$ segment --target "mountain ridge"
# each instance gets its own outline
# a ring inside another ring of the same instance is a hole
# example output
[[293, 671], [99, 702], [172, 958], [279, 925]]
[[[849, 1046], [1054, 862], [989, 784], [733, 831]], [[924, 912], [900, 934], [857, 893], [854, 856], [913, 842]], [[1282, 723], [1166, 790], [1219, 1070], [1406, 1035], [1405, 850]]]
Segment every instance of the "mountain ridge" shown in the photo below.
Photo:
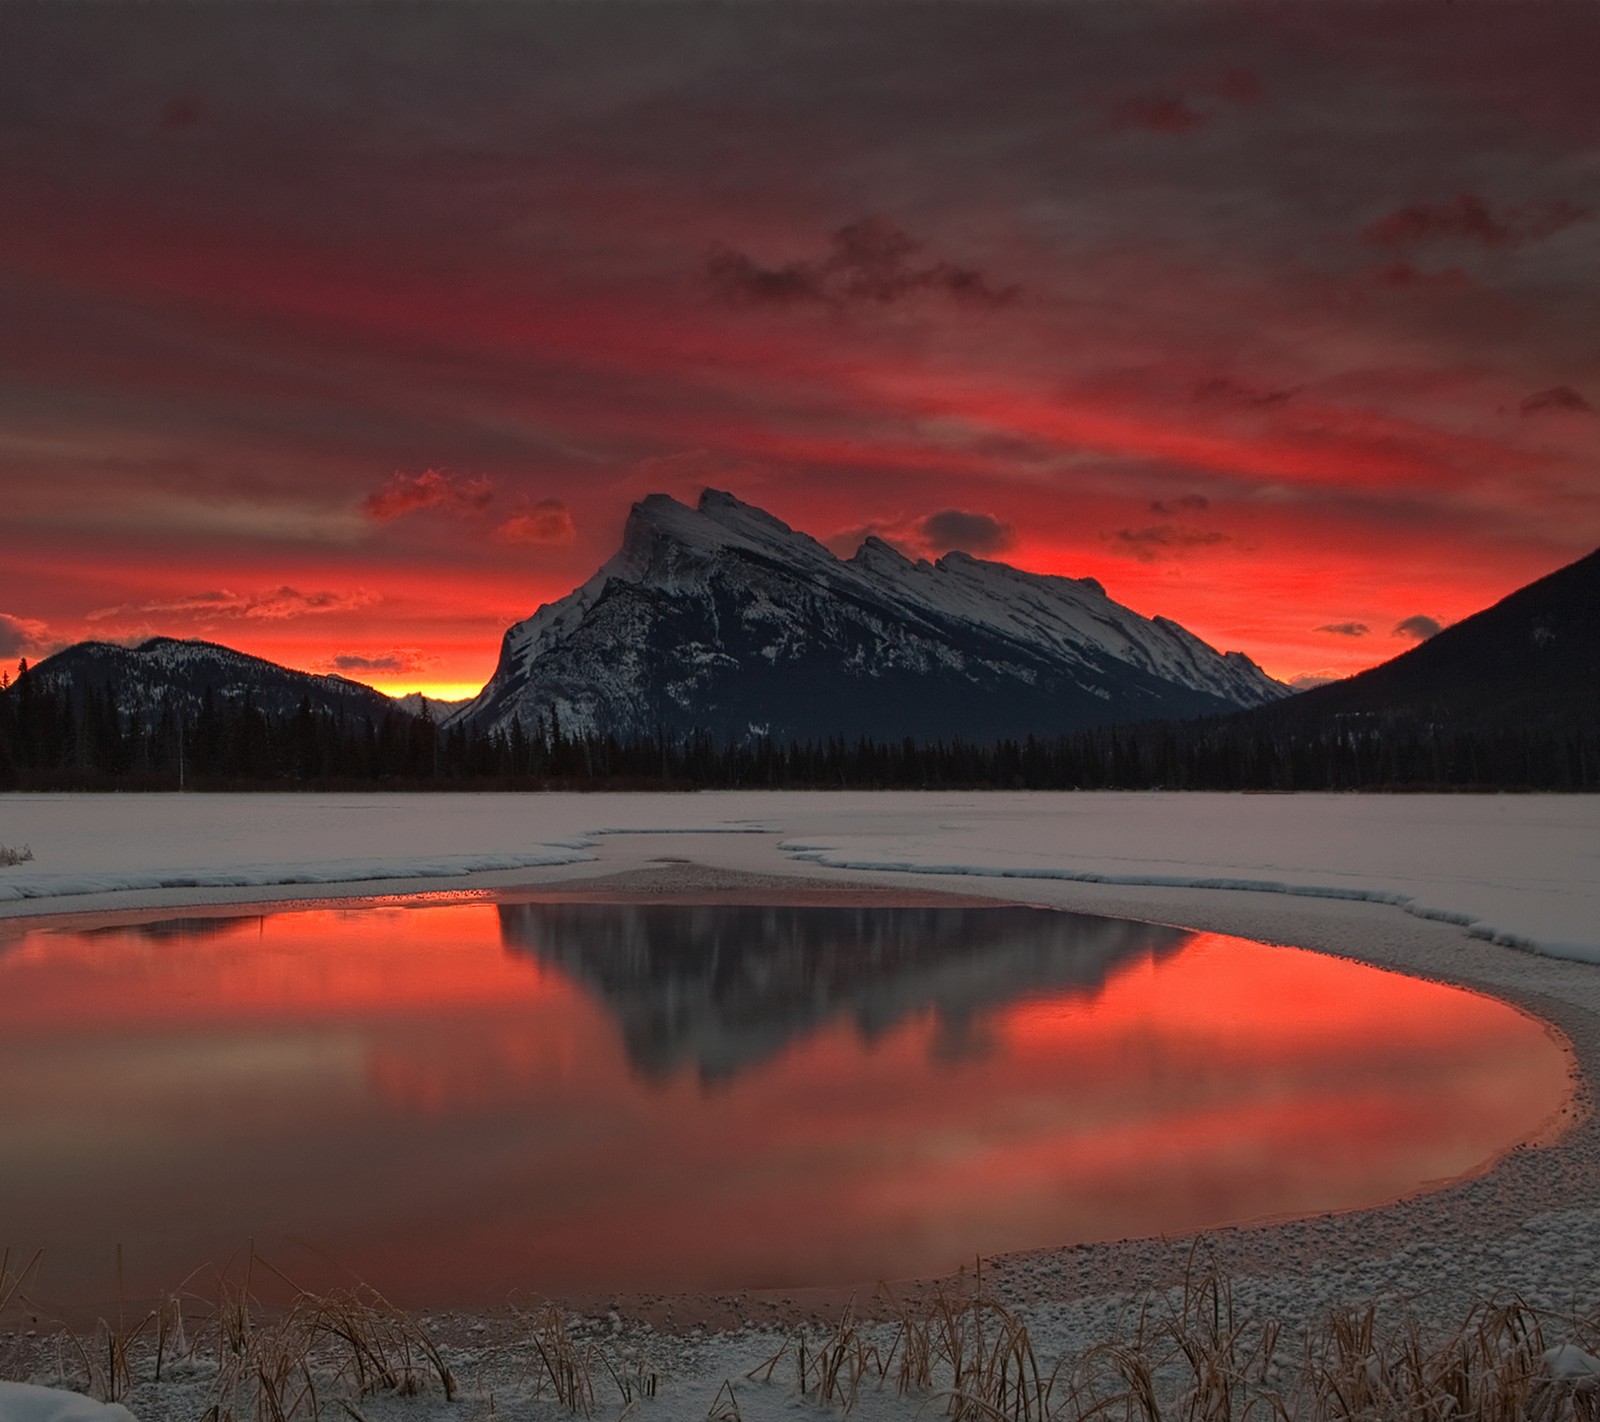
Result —
[[74, 644], [38, 662], [28, 673], [41, 690], [64, 685], [109, 696], [120, 714], [150, 728], [168, 709], [198, 710], [207, 694], [224, 701], [242, 701], [247, 697], [266, 715], [277, 717], [295, 714], [304, 699], [317, 711], [379, 717], [396, 707], [395, 700], [365, 684], [338, 675], [303, 672], [211, 641], [157, 636], [131, 647], [115, 642], [89, 641]]
[[699, 729], [730, 736], [998, 736], [1057, 733], [1115, 721], [1196, 716], [1263, 703], [1289, 693], [1240, 653], [1220, 654], [1171, 619], [1147, 619], [1108, 598], [1098, 581], [1031, 573], [955, 551], [933, 562], [907, 558], [880, 540], [868, 538], [848, 561], [765, 511], [709, 488], [694, 508], [657, 493], [632, 506], [618, 551], [586, 583], [507, 629], [496, 669], [483, 690], [445, 723], [506, 732], [519, 719], [526, 730], [551, 714], [574, 733], [610, 730], [622, 736]]

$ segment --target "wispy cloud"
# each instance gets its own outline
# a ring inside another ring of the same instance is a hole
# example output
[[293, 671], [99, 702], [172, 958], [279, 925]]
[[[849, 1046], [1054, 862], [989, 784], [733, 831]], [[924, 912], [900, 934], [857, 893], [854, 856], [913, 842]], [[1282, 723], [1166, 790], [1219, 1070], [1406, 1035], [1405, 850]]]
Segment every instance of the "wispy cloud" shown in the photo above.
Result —
[[1115, 550], [1143, 562], [1154, 562], [1169, 557], [1178, 556], [1190, 550], [1213, 546], [1230, 541], [1230, 536], [1219, 531], [1198, 529], [1169, 522], [1137, 528], [1123, 528], [1105, 536]]
[[92, 622], [112, 621], [134, 616], [182, 616], [202, 621], [220, 619], [284, 620], [311, 615], [344, 612], [369, 607], [380, 601], [378, 594], [362, 589], [347, 591], [322, 590], [305, 592], [285, 584], [272, 590], [244, 593], [221, 589], [133, 604], [123, 604], [90, 611], [85, 620]]
[[1225, 377], [1216, 377], [1201, 382], [1193, 388], [1193, 399], [1198, 403], [1250, 408], [1268, 408], [1285, 403], [1299, 393], [1300, 387], [1270, 388], [1265, 389], [1249, 386]]
[[494, 498], [493, 482], [485, 477], [459, 478], [443, 470], [431, 468], [412, 476], [397, 470], [384, 487], [368, 495], [361, 506], [370, 518], [384, 521], [428, 510], [434, 510], [458, 516], [469, 515], [483, 511]]
[[1478, 195], [1467, 191], [1444, 203], [1410, 203], [1369, 224], [1361, 234], [1372, 245], [1403, 249], [1444, 241], [1468, 242], [1488, 248], [1515, 248], [1548, 238], [1566, 227], [1592, 218], [1591, 210], [1561, 199], [1528, 205], [1506, 205], [1497, 210]]
[[1346, 621], [1321, 625], [1314, 629], [1321, 632], [1339, 636], [1353, 638], [1365, 636], [1370, 633], [1370, 628], [1367, 624], [1357, 621]]
[[1152, 501], [1149, 507], [1151, 512], [1159, 515], [1170, 516], [1207, 510], [1210, 506], [1210, 500], [1201, 494], [1186, 494], [1173, 499]]
[[1520, 413], [1525, 417], [1550, 412], [1593, 413], [1593, 406], [1585, 397], [1571, 387], [1562, 385], [1539, 391], [1529, 395], [1520, 402]]
[[512, 515], [495, 528], [494, 536], [502, 542], [522, 544], [565, 545], [573, 543], [576, 537], [576, 528], [568, 506], [559, 499], [545, 498]]

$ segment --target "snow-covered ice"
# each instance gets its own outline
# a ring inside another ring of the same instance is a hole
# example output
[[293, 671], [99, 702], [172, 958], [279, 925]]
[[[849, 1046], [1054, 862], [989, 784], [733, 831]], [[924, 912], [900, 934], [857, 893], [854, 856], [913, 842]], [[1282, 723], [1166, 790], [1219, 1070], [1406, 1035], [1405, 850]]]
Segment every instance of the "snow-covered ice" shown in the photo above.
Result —
[[1049, 880], [1367, 900], [1468, 927], [1475, 936], [1560, 956], [1600, 962], [1600, 798], [1575, 796], [1382, 796], [1132, 793], [725, 793], [672, 795], [503, 795], [9, 796], [0, 798], [0, 844], [29, 844], [34, 861], [0, 871], [0, 915], [112, 907], [126, 891], [167, 891], [166, 902], [183, 902], [188, 891], [235, 889], [239, 898], [280, 897], [286, 887], [420, 879], [465, 883], [592, 859], [602, 838], [657, 832], [757, 831], [737, 852], [717, 852], [732, 867], [794, 873], [806, 862], [832, 872], [891, 871], [956, 879], [947, 885], [973, 891], [983, 878], [1023, 881], [1003, 897], [1027, 897]]

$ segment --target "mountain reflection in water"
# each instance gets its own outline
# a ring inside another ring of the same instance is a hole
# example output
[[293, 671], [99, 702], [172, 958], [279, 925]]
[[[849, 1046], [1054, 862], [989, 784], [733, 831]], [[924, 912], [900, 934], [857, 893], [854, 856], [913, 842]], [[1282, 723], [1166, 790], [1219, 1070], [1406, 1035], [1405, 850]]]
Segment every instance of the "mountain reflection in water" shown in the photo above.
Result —
[[1567, 1057], [1537, 1022], [1495, 1000], [1330, 957], [1207, 934], [1023, 908], [780, 907], [490, 901], [413, 900], [137, 921], [90, 932], [44, 924], [8, 934], [0, 963], [0, 1248], [46, 1250], [37, 1305], [92, 1321], [96, 1310], [168, 1289], [246, 1246], [310, 1289], [366, 1280], [406, 1307], [494, 1307], [512, 1294], [847, 1285], [946, 1273], [980, 1255], [1372, 1204], [1476, 1167], [1536, 1128], [1570, 1096]]
[[1039, 993], [1092, 995], [1116, 966], [1138, 955], [1165, 955], [1193, 936], [1175, 928], [1023, 907], [969, 908], [507, 903], [498, 906], [503, 943], [582, 983], [617, 1018], [630, 1062], [647, 1079], [662, 1081], [691, 1064], [705, 1083], [724, 1081], [774, 1056], [824, 1023], [847, 1017], [867, 1045], [914, 1017], [931, 1011], [936, 1020], [935, 1055], [951, 1061], [983, 1052], [986, 1040], [977, 1020], [984, 1011]]

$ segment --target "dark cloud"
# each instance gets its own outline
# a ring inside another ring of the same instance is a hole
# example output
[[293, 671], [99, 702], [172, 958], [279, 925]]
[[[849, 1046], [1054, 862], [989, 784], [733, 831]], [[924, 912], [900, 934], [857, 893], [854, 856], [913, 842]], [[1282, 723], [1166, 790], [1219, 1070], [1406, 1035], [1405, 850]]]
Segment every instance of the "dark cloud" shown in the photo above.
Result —
[[86, 621], [94, 622], [123, 619], [129, 616], [174, 615], [195, 617], [202, 620], [216, 618], [242, 618], [256, 620], [283, 620], [309, 615], [350, 611], [368, 607], [380, 601], [375, 593], [360, 589], [347, 592], [323, 590], [306, 593], [286, 584], [276, 589], [247, 593], [238, 593], [226, 590], [204, 591], [175, 598], [107, 607], [87, 613]]
[[1590, 210], [1560, 199], [1527, 206], [1507, 206], [1495, 211], [1478, 194], [1462, 193], [1450, 202], [1434, 204], [1421, 203], [1404, 206], [1371, 223], [1361, 234], [1370, 244], [1393, 248], [1408, 248], [1440, 241], [1466, 241], [1490, 248], [1514, 248], [1549, 237], [1564, 228], [1592, 217]]
[[47, 631], [45, 624], [36, 620], [0, 613], [0, 658], [30, 654], [44, 649], [46, 641]]
[[1419, 642], [1427, 640], [1436, 635], [1442, 630], [1442, 624], [1435, 619], [1426, 615], [1416, 614], [1403, 619], [1394, 627], [1392, 635], [1411, 639]]
[[1370, 628], [1367, 624], [1356, 621], [1323, 624], [1317, 627], [1315, 631], [1348, 637], [1361, 637], [1369, 634]]
[[1229, 536], [1220, 532], [1195, 529], [1171, 523], [1163, 523], [1139, 528], [1124, 528], [1106, 536], [1116, 549], [1143, 562], [1152, 562], [1196, 548], [1215, 545], [1229, 540]]
[[421, 670], [429, 661], [414, 651], [398, 649], [376, 654], [338, 653], [325, 663], [326, 670], [341, 672], [353, 671], [405, 673]]
[[930, 549], [941, 551], [956, 549], [978, 556], [1002, 552], [1015, 542], [1014, 528], [988, 514], [949, 508], [929, 515], [920, 521], [917, 531]]
[[459, 479], [445, 471], [430, 468], [414, 476], [397, 471], [383, 488], [367, 496], [362, 505], [363, 511], [371, 518], [384, 521], [426, 510], [438, 510], [459, 516], [480, 512], [493, 500], [492, 482], [486, 478]]
[[561, 500], [543, 499], [514, 514], [495, 528], [495, 537], [503, 542], [529, 544], [563, 545], [572, 543], [576, 536], [576, 528], [568, 508]]
[[1567, 386], [1558, 386], [1531, 394], [1520, 402], [1520, 412], [1524, 417], [1550, 411], [1562, 411], [1582, 413], [1591, 413], [1593, 408], [1589, 401], [1577, 391]]
[[1175, 499], [1152, 501], [1149, 507], [1152, 513], [1169, 516], [1190, 512], [1204, 511], [1210, 507], [1210, 500], [1201, 494], [1186, 494]]
[[829, 253], [818, 259], [768, 268], [735, 249], [717, 248], [707, 260], [706, 274], [714, 292], [725, 301], [743, 306], [815, 304], [839, 307], [848, 304], [889, 304], [920, 293], [938, 294], [953, 300], [1000, 306], [1014, 299], [1021, 289], [1017, 286], [995, 287], [980, 271], [945, 261], [921, 259], [925, 244], [880, 218], [867, 218], [838, 229], [832, 236]]

